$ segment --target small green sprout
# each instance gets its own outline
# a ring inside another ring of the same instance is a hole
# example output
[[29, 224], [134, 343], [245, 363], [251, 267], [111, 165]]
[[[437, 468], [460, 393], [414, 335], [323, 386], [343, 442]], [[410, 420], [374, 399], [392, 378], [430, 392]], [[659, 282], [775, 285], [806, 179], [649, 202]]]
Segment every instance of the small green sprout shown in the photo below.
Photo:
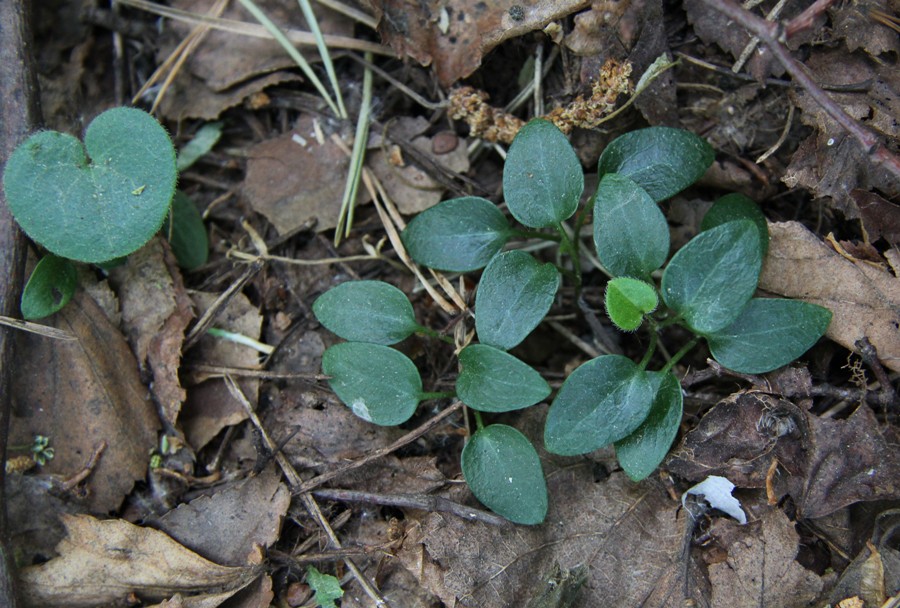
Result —
[[[546, 316], [554, 304], [561, 277], [571, 281], [576, 290], [596, 289], [582, 285], [579, 229], [590, 211], [593, 216], [593, 243], [598, 259], [611, 276], [605, 287], [605, 308], [614, 325], [625, 332], [647, 331], [647, 351], [638, 363], [620, 355], [601, 355], [573, 370], [553, 397], [542, 436], [546, 450], [559, 455], [580, 455], [613, 444], [624, 472], [636, 482], [647, 477], [659, 466], [674, 441], [682, 416], [682, 390], [672, 368], [703, 339], [715, 359], [724, 366], [744, 373], [762, 373], [786, 365], [807, 351], [826, 331], [832, 315], [827, 309], [795, 300], [754, 298], [769, 238], [765, 217], [751, 199], [733, 194], [720, 198], [707, 213], [699, 233], [670, 258], [669, 227], [658, 204], [699, 180], [714, 159], [709, 143], [687, 131], [662, 127], [640, 129], [617, 138], [605, 149], [598, 162], [599, 183], [587, 210], [578, 210], [584, 183], [579, 160], [565, 137], [550, 122], [534, 120], [521, 129], [508, 154], [503, 177], [505, 200], [511, 215], [528, 229], [516, 230], [497, 206], [483, 198], [467, 197], [445, 201], [413, 218], [401, 236], [414, 260], [439, 270], [466, 272], [483, 268], [474, 305], [476, 342], [458, 352], [459, 373], [454, 395], [473, 410], [476, 427], [461, 455], [462, 472], [476, 499], [515, 523], [534, 524], [544, 521], [549, 503], [538, 451], [520, 431], [502, 424], [483, 424], [482, 415], [525, 408], [551, 397], [551, 389], [538, 372], [508, 352], [522, 342]], [[347, 341], [328, 348], [322, 366], [336, 395], [362, 418], [380, 424], [399, 424], [409, 419], [421, 401], [447, 395], [426, 392], [414, 363], [392, 345], [413, 334], [437, 335], [417, 323], [412, 306], [401, 291], [383, 282], [347, 282], [323, 294], [312, 307], [320, 323]], [[551, 240], [569, 257], [568, 267], [542, 263], [524, 251], [500, 251], [516, 236]], [[695, 335], [658, 370], [650, 369], [662, 329], [677, 324]]]

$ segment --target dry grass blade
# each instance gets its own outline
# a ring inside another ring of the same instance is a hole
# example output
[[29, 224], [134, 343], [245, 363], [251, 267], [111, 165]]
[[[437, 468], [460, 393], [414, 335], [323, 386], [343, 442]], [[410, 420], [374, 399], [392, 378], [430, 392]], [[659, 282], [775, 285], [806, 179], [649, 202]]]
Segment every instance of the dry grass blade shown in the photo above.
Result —
[[868, 12], [870, 18], [879, 23], [894, 30], [900, 34], [900, 17], [874, 9], [870, 9]]

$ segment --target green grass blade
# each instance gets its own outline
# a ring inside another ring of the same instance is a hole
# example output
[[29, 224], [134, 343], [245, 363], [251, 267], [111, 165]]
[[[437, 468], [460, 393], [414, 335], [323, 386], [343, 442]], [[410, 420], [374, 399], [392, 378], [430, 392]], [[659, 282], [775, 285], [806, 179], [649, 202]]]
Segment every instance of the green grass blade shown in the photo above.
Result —
[[316, 45], [334, 93], [339, 111], [339, 117], [345, 119], [348, 115], [344, 103], [343, 98], [331, 58], [330, 53], [318, 24], [317, 18], [310, 4], [309, 0], [298, 0], [301, 9], [311, 32], [315, 36]]

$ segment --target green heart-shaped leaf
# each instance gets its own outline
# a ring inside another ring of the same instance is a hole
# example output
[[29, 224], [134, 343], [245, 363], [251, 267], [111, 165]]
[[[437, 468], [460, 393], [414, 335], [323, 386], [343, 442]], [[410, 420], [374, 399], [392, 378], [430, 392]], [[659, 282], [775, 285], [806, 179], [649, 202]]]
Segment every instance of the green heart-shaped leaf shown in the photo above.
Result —
[[481, 343], [507, 350], [519, 344], [540, 322], [550, 309], [559, 285], [559, 273], [553, 265], [548, 263], [542, 264], [525, 252], [515, 250], [498, 254], [484, 270], [476, 295], [475, 310], [476, 332]]
[[704, 216], [700, 228], [702, 232], [728, 222], [745, 219], [753, 221], [758, 230], [760, 242], [760, 249], [764, 259], [768, 251], [769, 239], [767, 220], [758, 205], [751, 199], [743, 194], [733, 193], [718, 198]]
[[635, 431], [615, 443], [617, 458], [625, 473], [634, 481], [639, 481], [650, 475], [664, 459], [677, 434], [683, 411], [683, 396], [680, 384], [675, 376], [670, 373], [648, 372], [648, 376], [656, 391], [650, 411], [647, 417]]
[[10, 210], [23, 229], [31, 238], [59, 256], [91, 263], [98, 263], [129, 254], [144, 245], [162, 225], [173, 197], [176, 183], [175, 151], [167, 132], [152, 116], [138, 109], [121, 107], [109, 110], [97, 117], [87, 128], [84, 144], [70, 135], [52, 131], [43, 131], [31, 136], [13, 152], [4, 171], [3, 184]]
[[401, 236], [403, 243], [410, 255], [417, 263], [436, 269], [455, 272], [467, 272], [483, 268], [502, 248], [512, 235], [509, 224], [502, 212], [491, 201], [478, 197], [464, 197], [445, 201], [426, 210], [414, 218], [403, 231]]
[[388, 345], [400, 342], [419, 329], [419, 325], [415, 322], [413, 307], [403, 292], [392, 285], [381, 281], [350, 281], [337, 286], [323, 294], [313, 303], [313, 311], [319, 322], [331, 331], [346, 340]]
[[422, 385], [419, 373], [412, 361], [397, 350], [381, 345], [356, 342], [347, 342], [334, 345], [326, 350], [322, 359], [322, 371], [330, 377], [329, 384], [334, 393], [360, 418], [378, 425], [389, 426], [401, 424], [412, 416], [422, 396]]
[[23, 291], [20, 305], [23, 318], [31, 320], [38, 319], [51, 315], [64, 307], [74, 294], [78, 284], [78, 277], [76, 268], [69, 260], [50, 254], [41, 259], [35, 267]]
[[609, 281], [606, 291], [605, 302], [607, 313], [610, 319], [616, 326], [625, 331], [634, 331], [639, 327], [645, 314], [654, 311], [658, 304], [658, 296], [655, 288], [646, 282], [628, 277], [619, 277]]
[[615, 276], [649, 277], [650, 273], [660, 268], [668, 256], [670, 241], [668, 223], [658, 206], [645, 190], [629, 178], [623, 175], [612, 173], [603, 176], [594, 198], [594, 240], [599, 259], [606, 268]]
[[801, 301], [781, 299], [767, 299], [753, 298], [746, 306], [736, 320], [724, 329], [706, 336], [713, 357], [725, 367], [741, 373], [763, 373], [788, 364], [808, 350], [827, 330], [832, 314], [828, 309]]
[[646, 372], [629, 359], [619, 355], [605, 355], [591, 360], [578, 367], [565, 381], [550, 408], [545, 425], [544, 439], [547, 450], [560, 455], [575, 455], [587, 453], [615, 442], [631, 434], [646, 418], [653, 401], [654, 392]]
[[748, 220], [739, 220], [726, 223], [698, 234], [674, 255], [665, 269], [661, 283], [663, 299], [669, 307], [676, 311], [695, 332], [703, 334], [715, 332], [732, 323], [752, 296], [757, 285], [761, 267], [760, 243], [757, 229], [754, 223]]
[[524, 225], [535, 228], [555, 226], [575, 213], [584, 187], [584, 179], [580, 161], [565, 135], [550, 121], [535, 118], [520, 129], [509, 149], [503, 171], [503, 186], [504, 196], [511, 214]]
[[602, 153], [598, 164], [599, 174], [616, 173], [626, 175], [647, 191], [654, 201], [658, 202], [669, 198], [693, 183], [703, 175], [714, 159], [714, 151], [708, 142], [692, 133], [681, 129], [656, 126], [629, 132], [613, 140]]
[[547, 488], [538, 454], [527, 438], [514, 428], [504, 425], [494, 424], [477, 431], [466, 444], [461, 457], [461, 468], [466, 481], [476, 498], [493, 511], [515, 523], [530, 525], [538, 524], [544, 521], [548, 506]]
[[479, 411], [492, 412], [502, 412], [516, 410], [536, 404], [550, 394], [551, 388], [538, 372], [520, 360], [504, 351], [482, 344], [474, 344], [466, 347], [459, 353], [459, 361], [462, 368], [456, 382], [457, 397], [468, 406]]

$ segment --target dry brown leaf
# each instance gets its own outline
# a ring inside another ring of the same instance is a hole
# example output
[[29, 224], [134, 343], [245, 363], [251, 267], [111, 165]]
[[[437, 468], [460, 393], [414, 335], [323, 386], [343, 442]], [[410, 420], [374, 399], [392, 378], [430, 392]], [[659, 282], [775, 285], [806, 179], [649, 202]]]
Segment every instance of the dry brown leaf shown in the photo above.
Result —
[[851, 3], [842, 3], [833, 5], [829, 11], [832, 21], [832, 32], [835, 37], [844, 39], [847, 48], [851, 53], [861, 48], [874, 57], [889, 53], [900, 54], [900, 38], [888, 27], [882, 24], [878, 24], [873, 18], [872, 11], [889, 14], [893, 11], [888, 0], [856, 0]]
[[[280, 234], [286, 234], [302, 226], [311, 220], [317, 220], [316, 229], [323, 230], [336, 227], [349, 164], [347, 156], [328, 139], [321, 145], [317, 142], [312, 116], [304, 115], [298, 119], [294, 129], [285, 134], [258, 144], [248, 150], [248, 160], [243, 192], [251, 206], [269, 220]], [[366, 190], [362, 187], [356, 203], [361, 204], [367, 200]]]
[[71, 608], [122, 605], [131, 593], [146, 600], [159, 601], [176, 593], [194, 594], [234, 592], [248, 584], [259, 575], [260, 566], [226, 567], [215, 564], [186, 549], [163, 533], [153, 529], [136, 526], [123, 520], [99, 520], [89, 516], [63, 516], [68, 535], [57, 547], [59, 556], [44, 564], [23, 569], [19, 575], [26, 604], [37, 606], [66, 606]]
[[258, 475], [229, 485], [209, 496], [200, 497], [178, 507], [157, 520], [150, 520], [154, 527], [164, 532], [184, 546], [218, 564], [230, 566], [248, 566], [248, 556], [254, 555], [254, 546], [267, 547], [277, 540], [283, 518], [290, 503], [290, 492], [280, 480], [280, 472], [272, 464]]
[[193, 317], [192, 304], [185, 291], [180, 272], [168, 246], [158, 237], [129, 257], [125, 264], [110, 271], [110, 280], [117, 289], [125, 332], [142, 368], [149, 367], [153, 379], [151, 389], [166, 419], [174, 426], [186, 393], [181, 387], [178, 375], [185, 329]]
[[141, 382], [136, 361], [127, 343], [117, 328], [111, 325], [96, 303], [82, 291], [78, 291], [68, 305], [48, 320], [48, 324], [71, 333], [78, 338], [74, 341], [58, 341], [23, 332], [17, 332], [15, 377], [20, 380], [13, 383], [14, 414], [11, 425], [11, 443], [29, 445], [36, 434], [48, 436], [56, 456], [41, 471], [67, 477], [82, 469], [98, 445], [105, 441], [108, 446], [87, 483], [89, 493], [86, 504], [92, 512], [106, 513], [117, 508], [136, 480], [145, 478], [150, 452], [156, 445], [159, 420], [148, 390]]
[[743, 527], [728, 520], [718, 520], [718, 524], [732, 529], [728, 535], [731, 541], [724, 547], [728, 554], [726, 561], [709, 565], [709, 575], [712, 586], [711, 605], [716, 606], [727, 606], [735, 608], [804, 608], [816, 599], [824, 584], [819, 576], [801, 566], [795, 559], [799, 544], [799, 537], [792, 522], [778, 509], [767, 509], [759, 520]]
[[589, 5], [589, 0], [539, 0], [531, 2], [518, 2], [514, 0], [497, 0], [490, 2], [477, 2], [473, 0], [374, 0], [373, 4], [380, 32], [385, 43], [390, 44], [399, 55], [408, 55], [423, 65], [433, 65], [440, 84], [446, 87], [470, 75], [480, 66], [483, 55], [503, 41], [543, 28], [552, 21], [562, 18]]
[[174, 121], [180, 121], [188, 119], [215, 120], [227, 109], [239, 105], [252, 96], [272, 86], [293, 83], [298, 83], [304, 81], [299, 75], [289, 72], [281, 71], [248, 80], [223, 91], [215, 91], [208, 87], [204, 81], [186, 72], [179, 73], [172, 86], [167, 92], [159, 106], [159, 114]]
[[[208, 379], [201, 377], [193, 380], [201, 383], [188, 388], [188, 398], [182, 411], [181, 422], [188, 442], [194, 449], [199, 450], [225, 427], [239, 423], [247, 418], [246, 410], [230, 394], [221, 378]], [[189, 361], [216, 366], [246, 368], [254, 368], [258, 366], [260, 354], [250, 347], [205, 334], [193, 349], [188, 352]], [[243, 294], [236, 294], [225, 309], [213, 323], [215, 327], [256, 339], [260, 337], [262, 318], [258, 311]], [[254, 378], [239, 378], [238, 383], [244, 394], [253, 406], [257, 403], [259, 380]], [[217, 298], [218, 294], [192, 292], [191, 296], [196, 306], [198, 315], [202, 315]]]
[[883, 238], [893, 245], [900, 245], [900, 206], [887, 200], [875, 193], [862, 190], [852, 190], [850, 196], [857, 208], [865, 230], [871, 243]]
[[814, 303], [830, 309], [834, 315], [826, 336], [851, 350], [855, 350], [855, 343], [865, 336], [874, 345], [883, 364], [895, 371], [900, 371], [900, 279], [886, 271], [865, 263], [855, 263], [841, 256], [822, 242], [811, 232], [797, 222], [769, 223], [770, 247], [760, 279], [759, 288], [769, 292]]
[[712, 475], [724, 476], [741, 488], [765, 488], [767, 468], [776, 460], [779, 466], [774, 488], [779, 498], [789, 493], [794, 499], [798, 517], [813, 518], [823, 517], [856, 502], [897, 498], [900, 494], [896, 481], [900, 476], [900, 453], [896, 448], [896, 440], [889, 430], [882, 431], [870, 408], [862, 404], [846, 421], [821, 418], [788, 402], [764, 393], [742, 392], [728, 397], [710, 410], [670, 456], [664, 465], [672, 473], [693, 481]]
[[[400, 212], [407, 215], [418, 213], [440, 202], [445, 189], [425, 171], [413, 163], [398, 167], [390, 161], [390, 151], [379, 148], [367, 154], [366, 163], [375, 176], [379, 178]], [[466, 139], [458, 139], [454, 148], [447, 152], [440, 154], [433, 152], [433, 138], [422, 135], [429, 126], [428, 121], [421, 117], [402, 117], [392, 123], [391, 134], [410, 141], [413, 146], [432, 156], [437, 163], [456, 173], [465, 173], [469, 168]], [[370, 140], [370, 145], [381, 146], [381, 136], [377, 135]]]

